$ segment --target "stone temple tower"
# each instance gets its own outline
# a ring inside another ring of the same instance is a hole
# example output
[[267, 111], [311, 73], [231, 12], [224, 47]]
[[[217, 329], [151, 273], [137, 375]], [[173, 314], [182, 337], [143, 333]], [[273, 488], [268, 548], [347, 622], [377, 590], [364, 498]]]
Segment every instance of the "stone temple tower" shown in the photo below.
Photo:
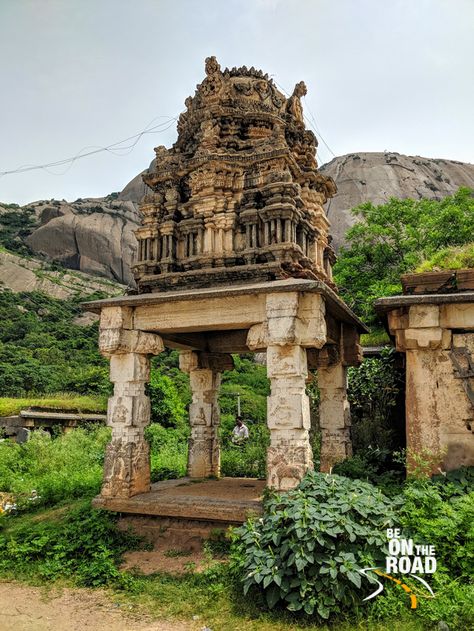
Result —
[[366, 328], [335, 292], [331, 269], [334, 258], [324, 204], [337, 191], [333, 181], [317, 171], [315, 134], [305, 128], [301, 100], [307, 89], [301, 81], [288, 99], [278, 90], [270, 78], [254, 68], [221, 69], [214, 56], [205, 60], [206, 77], [186, 103], [186, 110], [179, 116], [177, 141], [171, 149], [157, 147], [155, 165], [142, 177], [149, 190], [142, 202], [143, 221], [136, 233], [139, 245], [134, 271], [139, 293], [87, 303], [86, 309], [100, 313], [99, 348], [110, 361], [114, 395], [109, 399], [108, 422], [113, 432], [104, 463], [104, 484], [96, 505], [114, 510], [140, 512], [146, 502], [152, 514], [169, 515], [150, 484], [149, 448], [144, 431], [150, 420], [150, 402], [145, 388], [150, 376], [150, 358], [168, 348], [179, 350], [181, 370], [189, 373], [192, 399], [189, 409], [190, 432], [187, 471], [190, 479], [202, 479], [220, 476], [219, 389], [222, 373], [233, 367], [233, 353], [265, 352], [270, 389], [267, 412], [270, 441], [267, 453], [267, 485], [280, 491], [295, 487], [313, 464], [310, 437], [310, 405], [306, 390], [308, 371], [316, 368], [320, 393], [321, 470], [326, 471], [351, 453], [350, 416], [347, 395], [347, 367], [361, 362], [359, 336]]
[[318, 172], [316, 158], [317, 141], [313, 132], [305, 128], [301, 100], [307, 89], [303, 81], [297, 84], [291, 97], [287, 99], [261, 71], [246, 67], [221, 70], [214, 56], [205, 62], [206, 77], [197, 88], [194, 96], [186, 99], [186, 111], [179, 116], [177, 141], [171, 149], [157, 146], [155, 168], [142, 177], [149, 190], [142, 202], [143, 223], [136, 233], [139, 245], [134, 271], [139, 293], [171, 290], [175, 288], [198, 288], [229, 284], [268, 281], [294, 277], [323, 281], [333, 288], [331, 266], [335, 257], [328, 234], [329, 225], [322, 205], [337, 191], [333, 180]]

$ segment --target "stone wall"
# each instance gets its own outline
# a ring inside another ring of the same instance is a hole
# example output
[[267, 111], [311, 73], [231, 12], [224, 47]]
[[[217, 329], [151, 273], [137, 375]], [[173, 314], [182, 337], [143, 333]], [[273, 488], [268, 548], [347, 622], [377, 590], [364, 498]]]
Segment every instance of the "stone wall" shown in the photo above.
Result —
[[[447, 295], [400, 298], [402, 304], [388, 312], [388, 323], [390, 331], [395, 336], [397, 349], [406, 353], [406, 423], [407, 447], [412, 456], [409, 466], [413, 469], [418, 466], [414, 454], [430, 463], [430, 471], [449, 470], [474, 465], [474, 295], [471, 303], [465, 293], [452, 296]], [[385, 305], [395, 299], [385, 299]]]

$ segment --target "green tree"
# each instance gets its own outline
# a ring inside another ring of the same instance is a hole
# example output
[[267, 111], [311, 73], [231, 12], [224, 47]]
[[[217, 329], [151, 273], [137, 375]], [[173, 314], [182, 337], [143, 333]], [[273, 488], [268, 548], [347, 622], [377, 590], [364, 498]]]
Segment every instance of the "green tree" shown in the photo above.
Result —
[[474, 229], [474, 198], [471, 189], [461, 188], [456, 194], [439, 201], [432, 200], [390, 199], [388, 203], [376, 206], [369, 202], [354, 208], [353, 213], [360, 221], [347, 232], [346, 237], [349, 245], [342, 249], [334, 269], [336, 281], [346, 302], [370, 325], [377, 320], [371, 304], [379, 297], [401, 293], [400, 275], [415, 269], [423, 259], [430, 257], [442, 248], [463, 245], [473, 241]]

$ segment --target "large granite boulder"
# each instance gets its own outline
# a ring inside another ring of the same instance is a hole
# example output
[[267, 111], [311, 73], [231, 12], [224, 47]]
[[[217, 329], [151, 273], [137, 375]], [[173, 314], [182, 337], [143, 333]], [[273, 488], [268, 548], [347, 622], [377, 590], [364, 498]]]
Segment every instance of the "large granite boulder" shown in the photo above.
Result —
[[134, 230], [138, 227], [140, 216], [136, 204], [119, 200], [109, 201], [105, 199], [87, 199], [67, 204], [61, 202], [59, 206], [47, 206], [36, 211], [39, 225], [26, 239], [27, 245], [36, 253], [58, 261], [69, 268], [113, 279], [127, 285], [133, 285], [133, 278], [130, 268], [136, 245]]
[[375, 204], [382, 204], [388, 201], [391, 197], [416, 199], [425, 198], [438, 200], [453, 193], [461, 186], [474, 187], [474, 165], [445, 159], [433, 159], [416, 156], [408, 156], [395, 153], [377, 153], [355, 153], [337, 157], [320, 168], [321, 172], [335, 179], [338, 190], [337, 194], [327, 203], [326, 208], [336, 249], [344, 243], [344, 236], [348, 228], [356, 222], [356, 218], [351, 214], [351, 208], [369, 200]]

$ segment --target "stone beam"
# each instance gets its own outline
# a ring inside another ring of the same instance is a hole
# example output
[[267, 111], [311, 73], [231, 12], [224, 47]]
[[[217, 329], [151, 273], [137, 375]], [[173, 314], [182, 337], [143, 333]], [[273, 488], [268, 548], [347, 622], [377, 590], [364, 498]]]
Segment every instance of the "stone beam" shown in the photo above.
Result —
[[163, 335], [170, 333], [207, 331], [214, 330], [245, 329], [265, 320], [265, 294], [254, 294], [241, 296], [227, 296], [204, 300], [184, 301], [175, 301], [156, 305], [136, 306], [134, 317], [134, 328], [149, 331], [156, 331]]

